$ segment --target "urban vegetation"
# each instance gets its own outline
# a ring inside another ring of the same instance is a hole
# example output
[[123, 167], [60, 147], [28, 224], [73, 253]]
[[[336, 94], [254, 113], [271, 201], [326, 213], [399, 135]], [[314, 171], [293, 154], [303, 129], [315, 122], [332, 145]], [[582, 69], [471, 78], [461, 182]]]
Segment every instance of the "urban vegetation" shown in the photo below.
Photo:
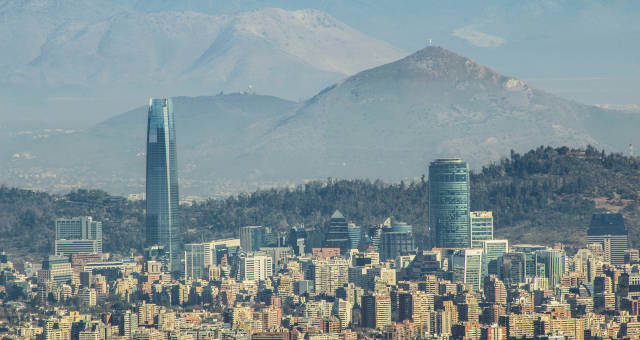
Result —
[[[607, 210], [619, 211], [625, 216], [631, 241], [634, 247], [640, 245], [640, 214], [639, 208], [640, 176], [640, 158], [602, 151], [591, 147], [583, 149], [540, 147], [523, 154], [512, 152], [509, 157], [486, 166], [471, 175], [471, 198], [472, 210], [490, 210], [494, 212], [496, 237], [505, 237], [514, 242], [521, 242], [550, 244], [561, 241], [568, 245], [583, 243], [591, 213]], [[181, 209], [185, 243], [235, 234], [240, 226], [261, 224], [278, 229], [299, 225], [323, 229], [335, 209], [340, 209], [347, 218], [364, 227], [382, 223], [387, 217], [413, 224], [419, 241], [425, 241], [428, 216], [428, 182], [426, 175], [416, 182], [388, 184], [380, 181], [331, 179], [311, 182], [292, 188], [277, 188], [185, 205]], [[103, 223], [104, 251], [126, 254], [141, 252], [144, 241], [144, 201], [128, 201], [99, 190], [77, 190], [61, 196], [40, 192], [4, 187], [0, 188], [0, 247], [25, 257], [49, 254], [53, 248], [54, 218], [88, 215]]]

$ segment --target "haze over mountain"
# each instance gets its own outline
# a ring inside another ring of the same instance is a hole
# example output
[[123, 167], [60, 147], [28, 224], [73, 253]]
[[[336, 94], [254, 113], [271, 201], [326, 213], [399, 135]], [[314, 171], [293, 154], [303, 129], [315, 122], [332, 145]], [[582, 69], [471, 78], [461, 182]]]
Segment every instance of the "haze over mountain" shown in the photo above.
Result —
[[472, 0], [444, 1], [404, 0], [401, 4], [394, 0], [358, 1], [326, 0], [241, 0], [221, 1], [199, 0], [182, 1], [162, 0], [153, 1], [139, 0], [121, 2], [138, 11], [190, 10], [204, 13], [229, 14], [266, 7], [276, 7], [290, 10], [314, 8], [325, 12], [366, 34], [391, 43], [408, 51], [422, 49], [430, 38], [434, 44], [443, 46], [507, 74], [517, 75], [536, 87], [588, 104], [640, 104], [637, 94], [640, 89], [640, 65], [637, 61], [640, 49], [637, 38], [640, 34], [640, 2], [625, 0], [586, 0], [578, 1], [556, 0], [490, 0], [481, 2]]
[[73, 129], [84, 128], [137, 105], [152, 96], [193, 96], [249, 90], [300, 101], [348, 75], [407, 55], [384, 41], [408, 51], [420, 49], [430, 40], [505, 73], [516, 75], [540, 89], [585, 103], [621, 107], [638, 105], [640, 66], [634, 57], [640, 54], [640, 45], [635, 43], [640, 32], [640, 3], [626, 0], [547, 1], [525, 0], [516, 2], [507, 0], [438, 2], [417, 0], [407, 0], [400, 6], [397, 1], [285, 0], [176, 1], [116, 0], [112, 1], [44, 0], [0, 0], [0, 47], [4, 51], [0, 56], [0, 142], [16, 131], [49, 128]]
[[266, 8], [229, 15], [218, 15], [188, 11], [147, 12], [134, 10], [109, 1], [45, 0], [0, 1], [0, 31], [5, 32], [0, 39], [0, 102], [6, 109], [0, 115], [4, 121], [57, 122], [55, 127], [78, 126], [103, 119], [140, 103], [150, 96], [209, 95], [221, 92], [254, 91], [295, 100], [307, 98], [326, 86], [356, 72], [396, 59], [407, 54], [388, 43], [366, 36], [323, 12], [311, 9], [292, 11], [273, 8]]
[[477, 166], [508, 154], [510, 149], [525, 150], [538, 145], [556, 145], [585, 146], [589, 144], [611, 150], [625, 150], [630, 143], [640, 142], [634, 127], [640, 126], [640, 114], [608, 111], [562, 99], [531, 87], [522, 80], [502, 75], [469, 59], [438, 47], [429, 47], [396, 62], [362, 72], [325, 90], [306, 102], [292, 115], [282, 120], [242, 157], [263, 160], [267, 175], [293, 177], [299, 172], [308, 176], [375, 177], [398, 179], [424, 173], [426, 162], [438, 157], [460, 156]]
[[[271, 97], [248, 94], [238, 94], [196, 98], [177, 98], [175, 106], [182, 194], [206, 196], [276, 184], [297, 183], [307, 179], [333, 177], [379, 178], [392, 181], [425, 175], [427, 162], [438, 157], [460, 156], [477, 166], [507, 155], [511, 149], [522, 151], [541, 145], [570, 146], [585, 146], [589, 144], [610, 150], [624, 151], [630, 143], [638, 144], [640, 138], [635, 130], [640, 124], [640, 115], [590, 106], [563, 99], [536, 89], [519, 79], [502, 75], [469, 59], [439, 47], [428, 47], [400, 60], [361, 72], [325, 89], [310, 99], [299, 104]], [[144, 179], [144, 143], [145, 111], [142, 107], [108, 120], [84, 132], [59, 132], [54, 136], [23, 135], [10, 146], [4, 162], [3, 182], [15, 185], [60, 190], [78, 186], [102, 188], [115, 193], [143, 192]]]

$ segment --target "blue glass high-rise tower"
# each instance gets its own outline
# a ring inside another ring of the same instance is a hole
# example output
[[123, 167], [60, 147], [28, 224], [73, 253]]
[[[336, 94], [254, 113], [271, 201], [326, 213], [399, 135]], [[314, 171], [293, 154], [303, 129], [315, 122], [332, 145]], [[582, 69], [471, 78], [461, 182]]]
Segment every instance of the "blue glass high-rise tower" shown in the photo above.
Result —
[[432, 162], [429, 167], [429, 221], [431, 241], [434, 246], [440, 248], [470, 248], [471, 244], [470, 235], [470, 184], [468, 164], [460, 159], [438, 159]]
[[176, 141], [173, 106], [171, 99], [150, 99], [148, 114], [146, 164], [146, 242], [147, 246], [157, 245], [163, 247], [168, 261], [167, 266], [169, 271], [179, 271], [182, 267], [180, 263], [181, 243], [179, 220], [179, 202]]

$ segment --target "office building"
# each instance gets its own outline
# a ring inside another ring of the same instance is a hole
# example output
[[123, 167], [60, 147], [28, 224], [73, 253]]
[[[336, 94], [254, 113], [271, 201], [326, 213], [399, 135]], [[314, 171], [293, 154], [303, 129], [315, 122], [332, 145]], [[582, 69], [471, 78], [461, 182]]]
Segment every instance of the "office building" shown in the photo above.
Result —
[[[537, 276], [548, 278], [548, 281], [551, 288], [555, 288], [560, 281], [560, 279], [565, 272], [565, 255], [563, 251], [559, 250], [548, 249], [546, 250], [540, 250], [536, 251], [536, 261], [537, 269], [539, 272]], [[543, 267], [544, 272], [541, 271]]]
[[348, 230], [349, 239], [350, 243], [350, 249], [358, 249], [360, 245], [361, 237], [361, 230], [360, 226], [356, 225], [353, 223], [349, 223], [347, 228]]
[[289, 259], [293, 258], [294, 254], [292, 249], [288, 247], [262, 247], [260, 252], [272, 258], [272, 262], [276, 271], [284, 268]]
[[524, 254], [525, 258], [525, 273], [526, 277], [532, 277], [536, 276], [536, 251], [548, 249], [546, 248], [548, 247], [540, 245], [525, 244], [515, 245], [511, 247], [514, 252], [518, 252]]
[[587, 233], [587, 243], [597, 243], [602, 245], [604, 254], [605, 261], [616, 266], [625, 264], [625, 253], [629, 248], [628, 235], [628, 231], [625, 225], [622, 215], [618, 213], [600, 213], [598, 214], [593, 214]]
[[431, 239], [434, 246], [440, 248], [467, 248], [471, 247], [470, 232], [470, 195], [469, 168], [467, 163], [459, 159], [439, 159], [430, 163], [429, 170], [429, 223]]
[[182, 253], [179, 219], [179, 203], [176, 138], [173, 107], [171, 99], [151, 99], [148, 112], [146, 163], [146, 246], [152, 246], [157, 245], [163, 247], [168, 259], [168, 270], [173, 271], [182, 270], [180, 260]]
[[465, 283], [472, 287], [473, 291], [480, 291], [482, 288], [483, 279], [486, 274], [485, 267], [484, 251], [481, 249], [464, 249], [455, 251], [451, 257], [451, 270], [453, 274], [454, 281], [464, 282]]
[[88, 216], [74, 217], [69, 219], [63, 218], [56, 219], [55, 224], [54, 254], [64, 256], [68, 256], [79, 253], [90, 253], [101, 254], [103, 250], [102, 247], [102, 223], [97, 221], [93, 221], [92, 217]]
[[325, 240], [325, 248], [339, 248], [341, 253], [346, 253], [350, 248], [351, 243], [348, 229], [349, 225], [345, 217], [340, 211], [336, 210], [331, 217], [329, 226]]
[[55, 224], [56, 239], [69, 239], [92, 240], [98, 240], [101, 247], [102, 241], [102, 223], [98, 221], [93, 221], [92, 217], [88, 216], [79, 216], [81, 217], [65, 218], [60, 218], [56, 219]]
[[97, 240], [54, 240], [54, 254], [67, 257], [71, 256], [75, 254], [84, 253], [90, 253], [101, 254], [102, 252], [101, 246]]
[[69, 283], [72, 279], [72, 269], [68, 257], [54, 255], [50, 255], [44, 259], [42, 265], [42, 269], [38, 273], [38, 282], [44, 282], [52, 280], [59, 284]]
[[262, 246], [263, 248], [266, 232], [266, 228], [263, 226], [245, 226], [240, 228], [239, 235], [240, 233], [240, 246], [243, 251], [248, 252], [259, 251]]
[[488, 274], [498, 275], [498, 260], [503, 254], [507, 253], [509, 249], [508, 240], [484, 240], [482, 246], [486, 257]]
[[184, 248], [184, 275], [185, 279], [201, 279], [205, 277], [205, 249], [207, 244], [186, 244]]
[[412, 226], [402, 222], [398, 222], [391, 225], [391, 227], [383, 227], [380, 240], [380, 259], [384, 261], [415, 252], [414, 238]]
[[223, 257], [226, 256], [228, 257], [233, 254], [236, 254], [241, 247], [240, 246], [241, 243], [239, 238], [228, 238], [226, 239], [222, 239], [214, 240], [209, 242], [203, 243], [204, 249], [204, 266], [207, 267], [215, 266], [220, 264]]
[[474, 211], [470, 213], [471, 235], [471, 248], [483, 248], [483, 241], [488, 240], [493, 240], [493, 216], [491, 211]]
[[499, 257], [498, 262], [498, 274], [502, 281], [508, 286], [512, 284], [516, 284], [520, 283], [525, 282], [526, 278], [526, 257], [524, 253], [518, 252], [512, 252], [510, 253], [506, 253]]
[[266, 280], [273, 275], [273, 265], [272, 258], [266, 254], [256, 253], [250, 253], [240, 257], [240, 261], [238, 273], [238, 280], [242, 281], [247, 280]]

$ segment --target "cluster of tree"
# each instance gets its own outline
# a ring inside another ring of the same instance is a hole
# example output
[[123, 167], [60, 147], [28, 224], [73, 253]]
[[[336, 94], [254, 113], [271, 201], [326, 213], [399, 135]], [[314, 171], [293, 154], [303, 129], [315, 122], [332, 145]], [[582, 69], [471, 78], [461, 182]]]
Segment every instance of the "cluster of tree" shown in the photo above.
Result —
[[[548, 243], [559, 242], [582, 244], [591, 214], [606, 208], [622, 212], [626, 217], [632, 242], [636, 245], [640, 243], [640, 213], [639, 209], [640, 177], [640, 159], [602, 151], [590, 147], [583, 149], [541, 147], [523, 154], [512, 152], [510, 157], [484, 167], [471, 175], [471, 210], [491, 210], [494, 214], [496, 235], [513, 241]], [[182, 206], [181, 212], [185, 243], [235, 234], [240, 226], [263, 224], [279, 230], [299, 225], [323, 228], [335, 209], [340, 209], [347, 218], [365, 227], [382, 223], [388, 216], [412, 224], [420, 239], [425, 240], [428, 221], [428, 183], [423, 175], [421, 180], [410, 183], [387, 184], [380, 181], [331, 179], [312, 182], [292, 188], [275, 188]], [[129, 202], [98, 190], [78, 190], [63, 196], [58, 196], [12, 188], [0, 187], [0, 246], [19, 254], [47, 254], [52, 248], [54, 218], [59, 217], [90, 215], [103, 222], [104, 245], [106, 250], [126, 254], [142, 250], [144, 239], [144, 202]]]

